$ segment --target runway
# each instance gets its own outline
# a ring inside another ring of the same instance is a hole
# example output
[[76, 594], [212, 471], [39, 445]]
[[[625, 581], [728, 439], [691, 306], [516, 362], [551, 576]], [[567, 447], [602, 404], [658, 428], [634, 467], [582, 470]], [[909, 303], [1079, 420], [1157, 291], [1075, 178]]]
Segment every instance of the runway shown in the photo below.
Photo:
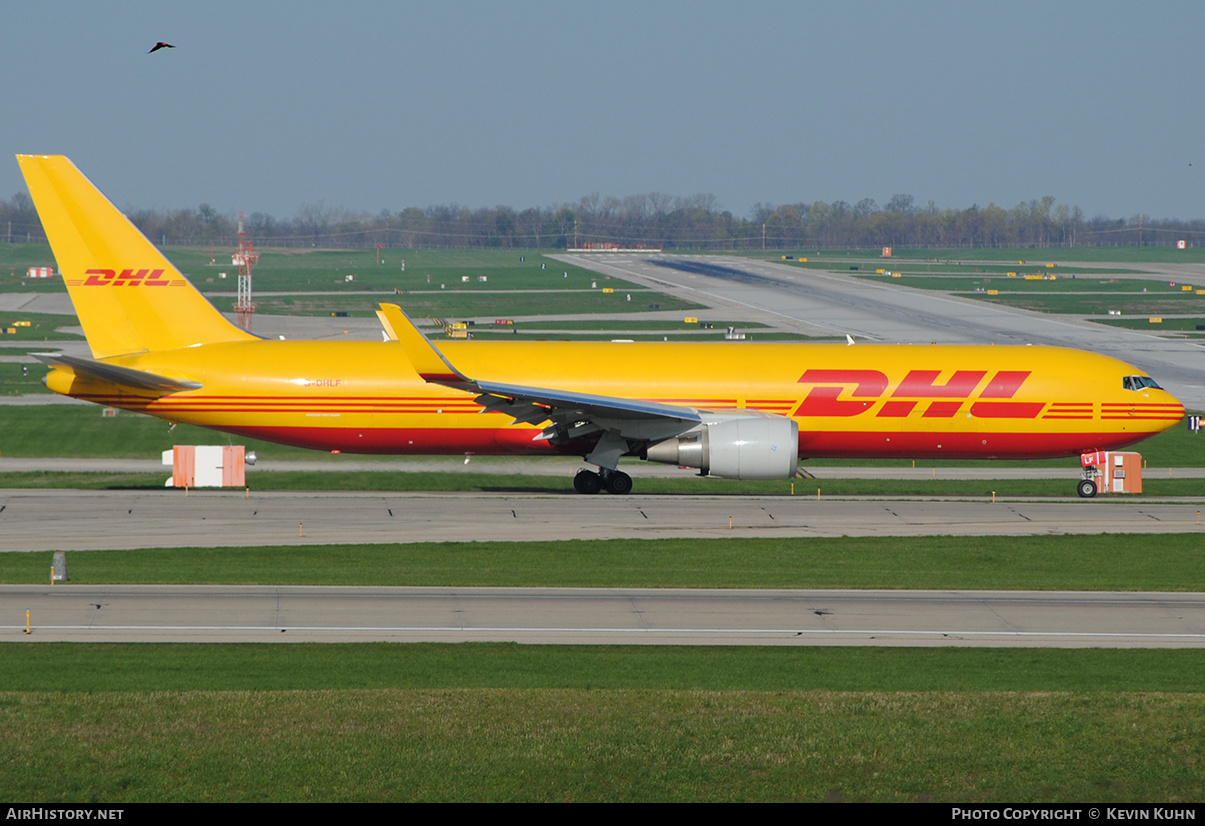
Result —
[[297, 545], [500, 540], [636, 539], [700, 537], [779, 537], [783, 539], [842, 536], [1009, 535], [1128, 533], [1144, 534], [1200, 532], [1204, 497], [1169, 503], [1116, 499], [1077, 500], [982, 499], [817, 498], [813, 492], [793, 497], [697, 496], [597, 496], [530, 494], [327, 492], [245, 492], [0, 490], [0, 551], [91, 550], [155, 547]]
[[[1205, 644], [1205, 594], [1131, 593], [602, 589], [297, 587], [231, 586], [0, 586], [0, 613], [6, 640], [96, 642], [211, 642], [508, 641], [536, 644], [801, 645], [1097, 647], [1197, 647]], [[11, 621], [29, 611], [31, 634]]]

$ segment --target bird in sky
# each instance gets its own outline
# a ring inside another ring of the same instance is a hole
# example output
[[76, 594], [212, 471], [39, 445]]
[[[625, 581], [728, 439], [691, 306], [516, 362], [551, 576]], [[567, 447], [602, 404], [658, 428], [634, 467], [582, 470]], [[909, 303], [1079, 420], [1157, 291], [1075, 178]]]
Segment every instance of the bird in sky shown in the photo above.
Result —
[[174, 45], [164, 42], [157, 42], [148, 53], [149, 54], [164, 48], [175, 48]]

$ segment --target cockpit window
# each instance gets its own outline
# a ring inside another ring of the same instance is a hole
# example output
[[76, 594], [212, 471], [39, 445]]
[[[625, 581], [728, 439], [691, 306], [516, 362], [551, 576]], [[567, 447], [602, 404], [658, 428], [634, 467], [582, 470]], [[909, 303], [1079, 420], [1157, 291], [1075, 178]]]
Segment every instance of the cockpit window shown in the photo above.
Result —
[[1127, 376], [1123, 378], [1123, 389], [1136, 391], [1147, 388], [1162, 389], [1154, 379], [1147, 376]]

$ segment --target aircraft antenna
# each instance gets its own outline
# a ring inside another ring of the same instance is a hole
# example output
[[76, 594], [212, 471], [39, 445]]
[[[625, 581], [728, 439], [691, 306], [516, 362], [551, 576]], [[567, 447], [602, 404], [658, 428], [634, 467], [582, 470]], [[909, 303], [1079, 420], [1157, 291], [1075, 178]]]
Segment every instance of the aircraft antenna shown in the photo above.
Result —
[[238, 225], [238, 248], [231, 263], [238, 267], [237, 286], [237, 299], [234, 306], [238, 319], [238, 326], [249, 333], [251, 329], [251, 317], [255, 310], [255, 305], [252, 299], [252, 268], [259, 255], [253, 252], [253, 244], [247, 237], [244, 227], [244, 215], [240, 210]]

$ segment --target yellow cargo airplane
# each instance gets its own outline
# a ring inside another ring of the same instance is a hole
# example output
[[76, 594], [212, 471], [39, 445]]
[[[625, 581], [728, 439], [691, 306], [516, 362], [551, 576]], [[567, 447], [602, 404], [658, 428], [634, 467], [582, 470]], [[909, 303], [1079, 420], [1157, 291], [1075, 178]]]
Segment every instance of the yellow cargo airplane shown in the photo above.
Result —
[[[48, 388], [72, 397], [246, 436], [333, 452], [392, 454], [557, 454], [581, 456], [599, 471], [581, 470], [573, 483], [581, 493], [627, 493], [633, 480], [617, 466], [623, 456], [699, 469], [700, 475], [741, 479], [790, 478], [800, 457], [1009, 458], [1061, 457], [1128, 446], [1172, 426], [1184, 415], [1184, 406], [1141, 371], [1116, 359], [1076, 350], [1033, 346], [963, 346], [680, 343], [430, 342], [396, 305], [383, 304], [379, 313], [388, 339], [378, 342], [267, 341], [241, 330], [224, 318], [122, 214], [63, 156], [17, 156], [94, 358], [46, 354]], [[1078, 487], [1084, 497], [1097, 492], [1090, 474]]]

